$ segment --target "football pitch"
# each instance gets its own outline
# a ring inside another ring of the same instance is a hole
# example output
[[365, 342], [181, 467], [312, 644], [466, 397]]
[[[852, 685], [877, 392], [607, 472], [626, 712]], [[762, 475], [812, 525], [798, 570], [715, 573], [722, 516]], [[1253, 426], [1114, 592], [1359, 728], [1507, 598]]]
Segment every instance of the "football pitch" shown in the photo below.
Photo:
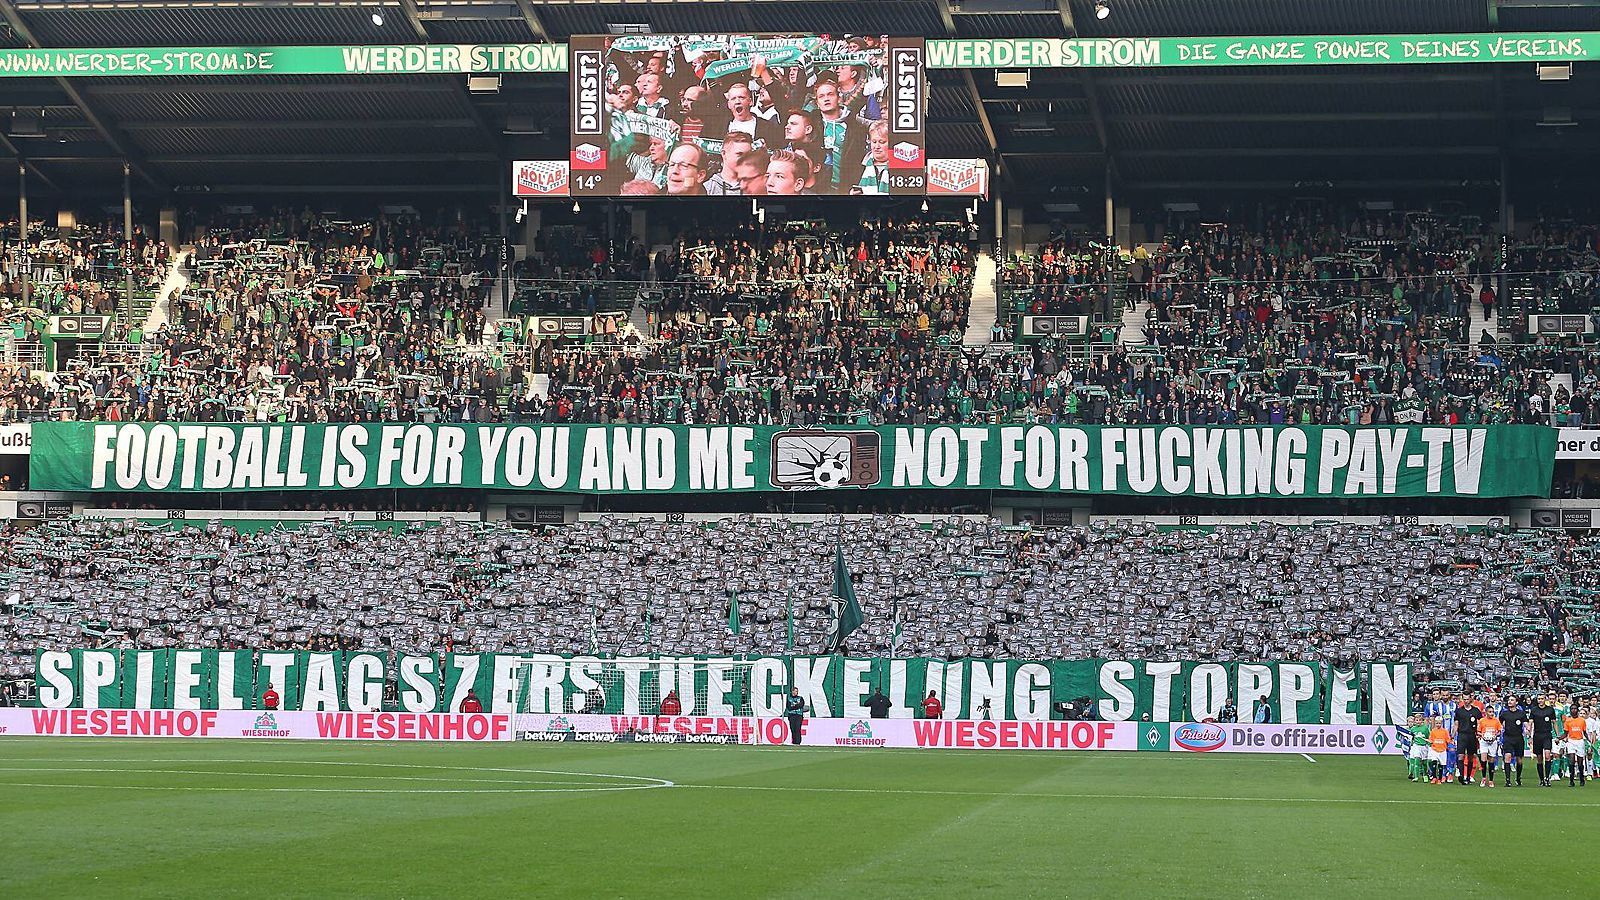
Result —
[[1600, 819], [1600, 789], [1540, 788], [1530, 763], [1522, 789], [1411, 785], [1399, 759], [1156, 753], [849, 750], [775, 747], [519, 744], [486, 745], [0, 738], [0, 896], [486, 897], [1155, 896], [1365, 897], [1403, 895], [1485, 897], [1571, 896], [1572, 886], [1592, 882], [1590, 847]]

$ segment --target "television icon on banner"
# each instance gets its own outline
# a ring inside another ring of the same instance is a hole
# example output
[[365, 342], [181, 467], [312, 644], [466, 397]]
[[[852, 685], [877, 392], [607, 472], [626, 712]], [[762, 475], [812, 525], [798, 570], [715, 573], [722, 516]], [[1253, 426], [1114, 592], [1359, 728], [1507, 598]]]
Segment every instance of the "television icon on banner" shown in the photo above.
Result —
[[520, 161], [514, 164], [514, 181], [513, 190], [514, 196], [529, 197], [567, 196], [569, 192], [569, 163], [564, 160], [537, 160], [535, 161]]
[[872, 487], [880, 481], [880, 437], [874, 431], [832, 431], [817, 429], [793, 429], [774, 433], [771, 443], [769, 481], [775, 487], [786, 490], [830, 489], [844, 487]]
[[603, 148], [591, 143], [584, 143], [579, 145], [572, 150], [571, 168], [575, 170], [588, 171], [604, 171], [607, 167], [607, 151]]
[[911, 141], [902, 141], [895, 144], [892, 148], [889, 168], [893, 169], [910, 168], [920, 168], [924, 161], [924, 149]]

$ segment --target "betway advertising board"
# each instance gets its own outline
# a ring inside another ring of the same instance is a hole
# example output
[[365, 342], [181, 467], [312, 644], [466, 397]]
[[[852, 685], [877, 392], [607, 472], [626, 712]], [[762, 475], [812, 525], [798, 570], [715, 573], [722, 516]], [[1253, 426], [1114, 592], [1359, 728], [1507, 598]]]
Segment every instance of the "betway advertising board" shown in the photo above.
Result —
[[1557, 430], [1538, 426], [1227, 426], [900, 426], [825, 428], [750, 426], [466, 425], [238, 425], [52, 422], [33, 425], [30, 482], [33, 489], [156, 492], [445, 488], [636, 494], [873, 489], [1003, 490], [1054, 493], [1224, 497], [1545, 497], [1550, 491]]

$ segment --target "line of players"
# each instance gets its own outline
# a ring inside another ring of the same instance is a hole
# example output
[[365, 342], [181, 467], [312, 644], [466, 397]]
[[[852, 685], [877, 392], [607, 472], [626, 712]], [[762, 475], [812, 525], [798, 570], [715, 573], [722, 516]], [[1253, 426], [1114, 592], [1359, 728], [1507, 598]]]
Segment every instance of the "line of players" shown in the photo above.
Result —
[[1600, 710], [1593, 704], [1575, 704], [1568, 695], [1536, 694], [1533, 707], [1524, 707], [1515, 695], [1506, 697], [1503, 704], [1492, 692], [1480, 700], [1468, 694], [1461, 697], [1437, 689], [1425, 704], [1423, 714], [1410, 716], [1411, 748], [1407, 756], [1411, 782], [1438, 784], [1455, 780], [1458, 784], [1494, 787], [1496, 766], [1503, 768], [1505, 786], [1522, 786], [1524, 758], [1531, 747], [1541, 786], [1548, 787], [1565, 775], [1570, 786], [1583, 786], [1600, 766]]

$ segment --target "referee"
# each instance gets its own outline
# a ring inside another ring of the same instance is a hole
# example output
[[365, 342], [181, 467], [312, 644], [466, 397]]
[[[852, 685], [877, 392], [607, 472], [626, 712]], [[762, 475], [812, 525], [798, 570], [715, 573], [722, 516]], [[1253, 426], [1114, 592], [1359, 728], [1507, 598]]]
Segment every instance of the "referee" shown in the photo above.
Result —
[[1523, 758], [1526, 754], [1525, 727], [1529, 721], [1528, 713], [1520, 706], [1517, 696], [1508, 696], [1506, 709], [1502, 716], [1503, 726], [1503, 747], [1505, 759], [1505, 784], [1510, 787], [1514, 765], [1515, 771], [1516, 785], [1521, 787], [1522, 781]]
[[797, 687], [792, 687], [786, 702], [785, 715], [788, 723], [792, 744], [797, 745], [801, 744], [801, 732], [804, 714], [806, 710], [805, 701], [800, 695]]
[[1556, 711], [1547, 705], [1546, 697], [1541, 694], [1536, 697], [1536, 706], [1531, 712], [1530, 717], [1532, 724], [1532, 745], [1542, 787], [1551, 787], [1551, 761], [1556, 715]]
[[1472, 783], [1472, 769], [1478, 758], [1478, 723], [1482, 716], [1482, 711], [1467, 696], [1455, 710], [1454, 719], [1456, 730], [1457, 754], [1457, 779], [1459, 784], [1468, 785]]

